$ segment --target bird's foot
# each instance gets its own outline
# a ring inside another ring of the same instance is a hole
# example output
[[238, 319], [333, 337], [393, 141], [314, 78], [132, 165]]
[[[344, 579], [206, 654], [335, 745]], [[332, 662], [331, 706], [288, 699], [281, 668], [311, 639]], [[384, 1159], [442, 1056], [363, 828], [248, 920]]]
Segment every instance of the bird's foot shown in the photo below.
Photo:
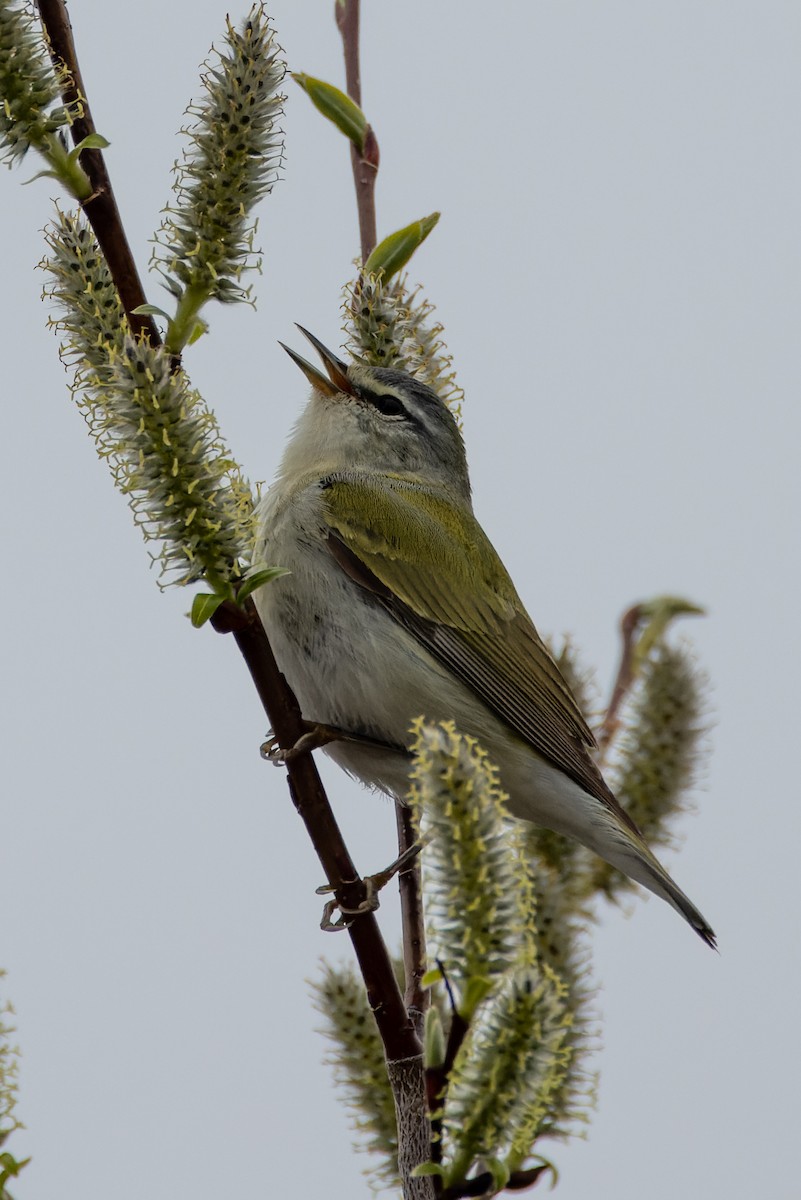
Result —
[[280, 746], [276, 737], [272, 736], [260, 746], [261, 757], [277, 765], [284, 765], [294, 760], [303, 754], [311, 752], [345, 736], [341, 731], [330, 726], [318, 723], [303, 721], [304, 732], [292, 747], [286, 748]]
[[[393, 878], [413, 861], [421, 851], [423, 843], [417, 842], [408, 848], [386, 868], [372, 875], [364, 877], [365, 895], [362, 901], [354, 908], [347, 907], [334, 898], [326, 902], [321, 920], [321, 928], [325, 931], [340, 931], [349, 927], [357, 916], [376, 911], [380, 906], [379, 893]], [[326, 884], [316, 889], [316, 894], [325, 895], [335, 890], [335, 886]], [[331, 919], [337, 910], [341, 915], [336, 922]]]
[[273, 736], [263, 743], [260, 749], [261, 757], [277, 765], [285, 765], [301, 755], [322, 747], [334, 741], [345, 741], [383, 750], [407, 753], [405, 747], [397, 746], [365, 734], [350, 731], [334, 726], [317, 722], [303, 721], [304, 732], [292, 747], [284, 748], [279, 746], [277, 738]]

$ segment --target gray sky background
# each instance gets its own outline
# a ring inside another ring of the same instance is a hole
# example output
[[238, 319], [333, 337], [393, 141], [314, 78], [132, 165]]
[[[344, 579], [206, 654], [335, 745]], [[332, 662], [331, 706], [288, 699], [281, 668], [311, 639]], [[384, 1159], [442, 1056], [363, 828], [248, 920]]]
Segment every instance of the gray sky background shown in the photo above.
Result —
[[[438, 310], [467, 395], [464, 420], [478, 513], [544, 633], [572, 632], [606, 693], [617, 657], [616, 619], [629, 603], [664, 591], [707, 604], [709, 617], [684, 624], [712, 681], [709, 768], [670, 868], [719, 933], [721, 956], [712, 955], [667, 906], [654, 900], [604, 912], [593, 943], [603, 1022], [599, 1106], [584, 1140], [553, 1148], [561, 1200], [795, 1197], [799, 1054], [798, 545], [801, 13], [796, 2], [554, 3], [371, 3], [364, 9], [364, 99], [383, 151], [378, 203], [382, 235], [437, 208], [443, 219], [413, 265]], [[341, 1102], [332, 1088], [305, 983], [320, 956], [347, 956], [349, 944], [318, 932], [320, 872], [278, 772], [258, 759], [266, 724], [233, 644], [186, 621], [189, 594], [159, 595], [140, 538], [71, 406], [34, 271], [53, 190], [48, 180], [20, 187], [39, 167], [31, 161], [1, 180], [4, 217], [2, 319], [6, 435], [2, 439], [4, 759], [0, 953], [23, 1047], [21, 1115], [29, 1127], [7, 1147], [35, 1157], [15, 1191], [23, 1200], [168, 1198], [368, 1196]], [[260, 212], [266, 257], [257, 310], [210, 310], [212, 332], [185, 359], [251, 478], [270, 480], [306, 386], [275, 340], [299, 344], [293, 320], [338, 345], [340, 292], [358, 243], [345, 143], [290, 85], [286, 177]], [[129, 233], [142, 268], [168, 191], [183, 110], [197, 90], [197, 66], [223, 27], [224, 7], [206, 0], [71, 3], [80, 60]], [[272, 10], [292, 67], [341, 82], [340, 50], [328, 0], [275, 0]], [[388, 859], [395, 827], [390, 806], [327, 768], [333, 801], [363, 871]], [[381, 910], [391, 938], [396, 927], [394, 897]]]

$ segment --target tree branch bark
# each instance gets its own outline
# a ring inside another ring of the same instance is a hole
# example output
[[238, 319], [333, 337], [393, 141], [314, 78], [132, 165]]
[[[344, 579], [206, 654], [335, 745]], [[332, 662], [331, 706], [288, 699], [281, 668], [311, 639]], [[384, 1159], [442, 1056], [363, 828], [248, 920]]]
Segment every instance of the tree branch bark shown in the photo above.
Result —
[[[363, 151], [359, 152], [355, 145], [351, 144], [351, 159], [358, 213], [362, 263], [366, 262], [377, 242], [377, 233], [375, 199], [375, 187], [380, 158], [378, 143], [372, 127], [368, 123]], [[360, 0], [335, 0], [335, 18], [343, 43], [347, 93], [361, 108], [361, 89], [359, 43], [360, 25]]]
[[[134, 338], [143, 334], [153, 346], [161, 345], [161, 338], [152, 316], [136, 315], [133, 310], [146, 303], [146, 297], [124, 229], [102, 153], [99, 149], [84, 149], [78, 158], [92, 185], [92, 195], [82, 204], [82, 208], [93, 229], [114, 280]], [[65, 106], [80, 101], [82, 112], [71, 125], [71, 137], [76, 145], [90, 134], [97, 132], [88, 103], [75, 48], [70, 20], [64, 0], [37, 0], [40, 17], [48, 38], [51, 57], [66, 68], [72, 78], [72, 85], [63, 91]]]
[[642, 605], [635, 605], [624, 613], [620, 623], [622, 642], [621, 654], [617, 674], [608, 706], [597, 736], [598, 748], [596, 758], [599, 766], [603, 765], [613, 740], [620, 726], [620, 708], [634, 681], [634, 652], [637, 634], [642, 616]]

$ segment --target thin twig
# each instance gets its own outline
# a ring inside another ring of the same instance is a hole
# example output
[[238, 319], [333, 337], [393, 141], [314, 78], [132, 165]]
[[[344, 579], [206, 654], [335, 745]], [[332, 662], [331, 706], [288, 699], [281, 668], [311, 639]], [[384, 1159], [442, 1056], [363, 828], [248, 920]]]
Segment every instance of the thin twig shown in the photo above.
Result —
[[620, 623], [622, 642], [621, 655], [617, 674], [606, 712], [597, 735], [598, 748], [596, 757], [599, 767], [603, 765], [613, 740], [621, 724], [619, 714], [621, 706], [635, 679], [634, 659], [637, 634], [642, 617], [642, 605], [635, 605], [624, 613]]
[[[365, 898], [366, 890], [347, 849], [324, 790], [310, 751], [293, 758], [287, 764], [290, 792], [337, 900], [345, 908], [356, 909]], [[305, 730], [299, 705], [279, 670], [252, 601], [248, 600], [242, 609], [228, 602], [219, 608], [212, 621], [219, 632], [232, 632], [246, 663], [275, 735], [282, 749], [296, 744]], [[420, 1045], [396, 982], [390, 958], [373, 913], [362, 913], [348, 927], [388, 1060], [405, 1059], [420, 1055]]]
[[[398, 874], [402, 918], [405, 977], [405, 1005], [421, 1036], [424, 1015], [430, 1001], [430, 991], [420, 986], [426, 970], [426, 947], [421, 882], [420, 856], [418, 855]], [[415, 843], [417, 834], [409, 807], [397, 803], [396, 810], [399, 856]]]
[[459, 1012], [455, 1002], [453, 991], [442, 961], [437, 958], [437, 962], [451, 1007], [451, 1020], [444, 1058], [440, 1065], [428, 1068], [426, 1072], [426, 1086], [429, 1108], [433, 1114], [431, 1122], [432, 1132], [432, 1161], [440, 1163], [442, 1150], [442, 1118], [449, 1079], [457, 1054], [463, 1043], [469, 1029], [469, 1024]]
[[[375, 199], [375, 186], [380, 157], [378, 143], [372, 127], [368, 123], [362, 153], [351, 143], [351, 158], [357, 204], [360, 235], [362, 264], [366, 261], [376, 244], [377, 235]], [[360, 0], [335, 0], [335, 18], [343, 43], [347, 93], [356, 104], [361, 108], [361, 92], [359, 42], [360, 20]]]
[[[99, 149], [84, 149], [80, 155], [80, 162], [88, 177], [92, 188], [92, 195], [82, 203], [82, 208], [91, 225], [106, 260], [134, 336], [144, 334], [153, 346], [161, 345], [161, 338], [152, 316], [134, 314], [134, 310], [147, 301], [124, 229], [102, 153]], [[80, 100], [81, 114], [71, 124], [71, 136], [76, 145], [87, 136], [97, 132], [88, 103], [74, 44], [71, 25], [64, 0], [37, 0], [40, 17], [48, 38], [51, 57], [67, 69], [73, 83], [63, 91], [64, 104], [69, 106]]]

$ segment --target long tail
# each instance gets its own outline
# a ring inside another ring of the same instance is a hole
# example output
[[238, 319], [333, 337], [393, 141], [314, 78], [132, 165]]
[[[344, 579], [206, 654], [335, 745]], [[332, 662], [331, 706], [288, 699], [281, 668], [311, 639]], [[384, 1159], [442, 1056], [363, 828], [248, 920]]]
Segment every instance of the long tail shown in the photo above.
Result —
[[676, 909], [710, 948], [717, 949], [716, 934], [698, 909], [680, 889], [643, 841], [632, 838], [622, 843], [615, 838], [617, 853], [604, 853], [603, 857], [652, 892], [665, 900]]

